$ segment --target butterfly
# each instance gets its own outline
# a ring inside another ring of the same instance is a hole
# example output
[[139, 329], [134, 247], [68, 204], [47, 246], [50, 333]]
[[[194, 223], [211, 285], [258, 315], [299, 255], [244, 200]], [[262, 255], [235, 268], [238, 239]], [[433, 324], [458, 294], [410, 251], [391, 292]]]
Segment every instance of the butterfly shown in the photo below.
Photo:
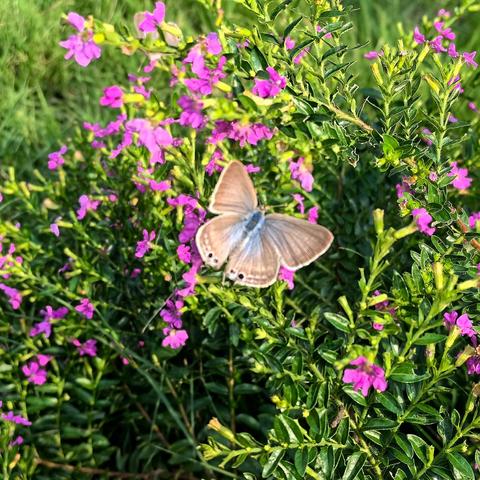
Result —
[[253, 287], [268, 287], [276, 281], [281, 265], [291, 270], [296, 270], [311, 263], [327, 251], [333, 240], [333, 235], [327, 228], [290, 216], [276, 213], [266, 214], [259, 208], [255, 188], [243, 164], [238, 161], [232, 161], [223, 170], [213, 192], [208, 209], [212, 213], [218, 215], [201, 226], [196, 235], [196, 243], [203, 261], [209, 266], [218, 270], [226, 261], [225, 276], [237, 284]]

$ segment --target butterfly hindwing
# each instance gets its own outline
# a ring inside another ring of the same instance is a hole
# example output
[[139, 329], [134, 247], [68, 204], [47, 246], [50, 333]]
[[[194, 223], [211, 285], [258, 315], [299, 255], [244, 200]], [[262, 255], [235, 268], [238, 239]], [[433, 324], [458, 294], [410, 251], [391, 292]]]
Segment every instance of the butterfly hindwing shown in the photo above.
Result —
[[225, 273], [228, 278], [239, 284], [252, 287], [266, 287], [274, 283], [277, 278], [280, 265], [280, 261], [279, 256], [271, 240], [263, 235], [263, 227], [256, 230], [238, 247], [232, 253], [225, 269]]
[[243, 164], [238, 161], [233, 161], [225, 167], [220, 176], [211, 198], [209, 208], [210, 212], [218, 214], [225, 213], [237, 213], [245, 216], [254, 211], [258, 205], [256, 193], [252, 182]]
[[333, 240], [333, 234], [326, 228], [320, 225], [312, 224], [307, 221], [290, 216], [281, 214], [268, 214], [265, 218], [264, 234], [274, 245], [280, 257], [281, 264], [290, 269], [295, 270], [307, 265], [312, 262], [328, 250]]
[[240, 214], [229, 213], [215, 217], [200, 227], [196, 235], [196, 243], [203, 261], [208, 265], [218, 270], [225, 262], [233, 249], [240, 243], [243, 237], [245, 222]]

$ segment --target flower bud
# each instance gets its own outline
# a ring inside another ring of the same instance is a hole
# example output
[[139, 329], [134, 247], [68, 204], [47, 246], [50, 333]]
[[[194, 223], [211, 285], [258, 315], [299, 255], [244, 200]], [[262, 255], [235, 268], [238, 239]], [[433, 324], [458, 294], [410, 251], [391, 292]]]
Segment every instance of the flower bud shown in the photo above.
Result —
[[213, 417], [208, 424], [208, 427], [213, 430], [217, 432], [230, 442], [235, 443], [235, 436], [231, 430], [226, 427], [222, 425], [216, 417]]
[[435, 355], [435, 344], [431, 344], [426, 347], [426, 353], [425, 351], [427, 365], [428, 367], [432, 367], [434, 363]]
[[440, 291], [443, 290], [445, 284], [443, 272], [443, 264], [439, 262], [434, 262], [432, 266], [436, 289]]
[[373, 212], [373, 220], [376, 234], [378, 235], [382, 233], [384, 230], [384, 210], [380, 209], [375, 209]]
[[453, 345], [458, 337], [459, 337], [461, 332], [459, 328], [455, 325], [450, 331], [446, 341], [445, 344], [445, 350], [449, 350]]
[[473, 347], [469, 345], [458, 355], [456, 360], [455, 362], [455, 366], [458, 367], [460, 366], [468, 360], [471, 356], [475, 354], [475, 351]]

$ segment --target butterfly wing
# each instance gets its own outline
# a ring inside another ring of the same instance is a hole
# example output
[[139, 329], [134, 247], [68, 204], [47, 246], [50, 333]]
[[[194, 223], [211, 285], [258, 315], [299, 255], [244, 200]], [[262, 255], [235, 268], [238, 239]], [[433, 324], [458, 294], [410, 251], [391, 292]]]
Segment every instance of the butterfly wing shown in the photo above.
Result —
[[208, 265], [218, 270], [225, 261], [233, 249], [241, 242], [244, 237], [244, 231], [245, 221], [242, 215], [234, 213], [229, 213], [220, 215], [210, 220], [200, 227], [196, 235], [196, 243], [203, 261]]
[[218, 214], [225, 213], [237, 213], [244, 216], [256, 209], [258, 205], [256, 193], [252, 182], [243, 164], [238, 161], [231, 161], [222, 172], [217, 183], [211, 198], [209, 209], [212, 213]]
[[295, 270], [307, 265], [312, 262], [328, 250], [334, 238], [332, 233], [326, 228], [320, 225], [312, 224], [307, 221], [290, 216], [281, 214], [270, 214], [265, 216], [265, 224], [264, 228], [266, 237], [273, 243], [281, 259], [281, 264], [290, 269]]
[[280, 259], [274, 245], [271, 241], [264, 233], [264, 227], [257, 229], [237, 248], [232, 252], [225, 270], [226, 276], [230, 279], [241, 285], [252, 287], [266, 287], [274, 283], [277, 278], [280, 265]]

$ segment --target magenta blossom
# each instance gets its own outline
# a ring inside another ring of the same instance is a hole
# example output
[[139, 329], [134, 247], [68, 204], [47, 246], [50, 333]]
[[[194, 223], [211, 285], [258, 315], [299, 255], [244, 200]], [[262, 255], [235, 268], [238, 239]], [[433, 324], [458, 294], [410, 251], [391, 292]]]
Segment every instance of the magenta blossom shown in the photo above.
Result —
[[464, 52], [463, 54], [463, 58], [466, 64], [472, 66], [475, 70], [478, 66], [478, 64], [474, 59], [475, 57], [477, 52], [475, 51], [471, 52]]
[[298, 54], [293, 57], [293, 63], [296, 64], [300, 64], [303, 58], [307, 55], [310, 50], [310, 47], [305, 47], [307, 48], [302, 49]]
[[294, 48], [296, 43], [291, 37], [287, 36], [284, 41], [284, 45], [287, 50], [290, 50]]
[[314, 224], [316, 224], [318, 220], [319, 214], [318, 212], [319, 208], [320, 207], [315, 206], [313, 207], [312, 207], [308, 210], [307, 219], [308, 222]]
[[212, 55], [219, 55], [222, 51], [222, 46], [219, 39], [218, 34], [215, 32], [211, 32], [206, 36], [206, 40], [205, 40], [207, 52], [208, 53]]
[[149, 182], [150, 189], [153, 191], [161, 191], [161, 192], [169, 190], [171, 186], [170, 182], [167, 180], [161, 181], [159, 182], [152, 179]]
[[476, 228], [477, 222], [480, 221], [480, 212], [474, 212], [473, 214], [469, 216], [469, 224], [472, 229]]
[[353, 383], [353, 389], [356, 391], [361, 390], [363, 396], [367, 396], [370, 388], [372, 387], [379, 392], [382, 392], [386, 390], [388, 385], [386, 380], [384, 371], [381, 367], [369, 362], [365, 357], [361, 356], [350, 362], [350, 364], [359, 367], [355, 369], [345, 369], [343, 377], [343, 383]]
[[247, 143], [251, 145], [257, 145], [258, 142], [264, 139], [271, 139], [273, 135], [273, 131], [266, 126], [260, 123], [251, 124], [249, 123], [244, 124], [238, 121], [228, 121], [220, 120], [215, 122], [215, 127], [208, 141], [209, 143], [216, 144], [226, 138], [239, 142], [240, 147], [244, 147]]
[[59, 227], [57, 223], [54, 223], [50, 224], [50, 231], [58, 238], [60, 236], [60, 232]]
[[468, 108], [473, 111], [476, 112], [480, 111], [478, 109], [478, 108], [474, 102], [469, 102], [468, 104]]
[[92, 60], [100, 58], [101, 54], [101, 48], [97, 45], [93, 39], [94, 34], [92, 30], [86, 27], [86, 22], [83, 17], [74, 12], [70, 12], [67, 17], [67, 21], [76, 29], [79, 30], [77, 34], [69, 36], [67, 40], [59, 42], [60, 46], [68, 50], [64, 58], [68, 60], [73, 57], [78, 64], [83, 67], [87, 67]]
[[223, 154], [221, 150], [217, 149], [213, 152], [213, 153], [210, 159], [205, 168], [206, 173], [210, 176], [215, 172], [220, 172], [224, 169], [223, 168], [218, 162], [219, 160], [223, 160]]
[[156, 32], [157, 26], [161, 24], [164, 20], [165, 16], [165, 4], [162, 2], [155, 2], [155, 8], [153, 12], [143, 12], [143, 20], [139, 23], [138, 27], [141, 32], [148, 33]]
[[287, 82], [286, 78], [280, 75], [275, 69], [271, 67], [267, 67], [266, 70], [269, 76], [269, 79], [255, 79], [255, 84], [252, 89], [252, 93], [262, 98], [270, 98], [274, 97], [280, 93], [285, 87]]
[[94, 311], [94, 307], [93, 305], [88, 298], [82, 298], [79, 305], [75, 307], [75, 310], [81, 314], [88, 319], [92, 319], [93, 317]]
[[291, 290], [294, 288], [294, 276], [295, 272], [292, 270], [290, 270], [285, 267], [281, 266], [278, 275], [278, 280], [284, 281], [288, 284], [288, 289]]
[[0, 290], [3, 291], [8, 298], [11, 306], [13, 310], [15, 310], [19, 309], [22, 302], [22, 296], [20, 292], [16, 289], [12, 287], [10, 287], [3, 283], [0, 283]]
[[177, 255], [178, 257], [183, 263], [190, 264], [192, 255], [191, 254], [191, 247], [188, 245], [184, 244], [180, 244], [177, 248]]
[[449, 114], [448, 118], [448, 122], [452, 123], [456, 123], [458, 122], [458, 118], [453, 115], [454, 114]]
[[151, 242], [155, 239], [156, 235], [155, 231], [148, 232], [145, 228], [143, 231], [143, 240], [137, 242], [135, 257], [140, 258], [142, 258], [151, 248]]
[[97, 341], [93, 339], [89, 339], [84, 342], [83, 344], [77, 339], [73, 339], [71, 343], [76, 347], [80, 356], [89, 355], [87, 356], [95, 357], [97, 354], [97, 347], [96, 345]]
[[457, 162], [451, 162], [451, 171], [447, 175], [451, 177], [456, 176], [452, 183], [453, 187], [459, 190], [467, 189], [471, 186], [472, 180], [468, 175], [468, 168], [458, 168]]
[[452, 42], [448, 47], [447, 54], [452, 58], [457, 58], [459, 55], [458, 50], [457, 52], [455, 43]]
[[443, 45], [442, 40], [443, 42], [443, 36], [439, 35], [429, 42], [429, 46], [437, 53], [447, 52], [447, 50]]
[[473, 325], [467, 314], [463, 314], [458, 317], [458, 312], [454, 311], [444, 313], [444, 323], [447, 329], [451, 329], [455, 325], [459, 328], [462, 336], [475, 337], [476, 333], [474, 329], [473, 330]]
[[15, 415], [12, 410], [7, 413], [3, 413], [1, 414], [1, 418], [6, 421], [20, 425], [27, 426], [31, 426], [32, 424], [29, 420], [20, 415]]
[[162, 342], [162, 347], [170, 347], [173, 349], [177, 349], [185, 345], [188, 338], [188, 333], [184, 330], [178, 330], [168, 327], [163, 329], [164, 335], [166, 335]]
[[429, 174], [429, 177], [428, 177], [432, 182], [436, 182], [438, 179], [438, 175], [435, 171], [431, 171]]
[[395, 186], [396, 190], [397, 198], [403, 198], [405, 192], [406, 193], [412, 193], [411, 184], [411, 182], [408, 177], [402, 177], [402, 183], [400, 184], [396, 184]]
[[80, 208], [76, 210], [78, 220], [82, 220], [86, 216], [89, 211], [96, 211], [101, 202], [96, 200], [92, 200], [86, 195], [80, 195], [79, 200]]
[[63, 145], [60, 149], [60, 150], [48, 154], [48, 169], [51, 170], [55, 170], [65, 163], [63, 156], [68, 150], [67, 146]]
[[426, 42], [426, 38], [425, 37], [420, 31], [417, 25], [414, 30], [413, 38], [414, 40], [417, 44], [422, 44]]
[[100, 105], [105, 106], [112, 108], [118, 108], [122, 107], [123, 103], [123, 93], [122, 88], [116, 85], [107, 87], [103, 91], [103, 95], [99, 101]]
[[185, 126], [190, 126], [193, 128], [198, 130], [204, 128], [207, 122], [207, 117], [203, 113], [203, 104], [202, 102], [186, 95], [179, 98], [177, 102], [182, 109], [183, 110], [180, 116], [179, 121], [180, 125]]
[[41, 385], [45, 383], [47, 378], [47, 373], [46, 369], [41, 368], [39, 362], [32, 361], [22, 367], [22, 371], [27, 378], [28, 382], [37, 385]]
[[46, 338], [49, 338], [51, 334], [52, 328], [51, 322], [47, 320], [43, 320], [45, 321], [35, 323], [29, 333], [30, 337], [34, 337], [43, 333], [43, 335], [44, 333]]
[[49, 321], [53, 319], [61, 319], [65, 317], [68, 313], [69, 309], [65, 307], [61, 307], [55, 310], [49, 305], [44, 308], [46, 309], [40, 311], [41, 315], [43, 315], [44, 319], [44, 320]]
[[302, 215], [303, 214], [305, 213], [304, 197], [300, 194], [294, 194], [292, 195], [294, 200], [298, 205], [298, 209]]
[[422, 141], [423, 141], [429, 146], [430, 146], [434, 143], [433, 142], [430, 137], [432, 135], [432, 131], [426, 128], [424, 128], [422, 129], [422, 133], [424, 136], [422, 137]]
[[382, 55], [383, 57], [383, 51], [369, 51], [363, 55], [365, 59], [370, 60], [374, 60], [380, 58]]
[[413, 209], [411, 213], [415, 220], [419, 231], [429, 236], [432, 236], [436, 229], [429, 225], [432, 220], [432, 218], [425, 208], [421, 208], [417, 209]]
[[289, 167], [292, 179], [300, 182], [301, 186], [305, 191], [310, 192], [312, 191], [313, 187], [314, 178], [311, 172], [304, 164], [305, 160], [303, 157], [299, 157], [297, 161], [290, 160]]
[[442, 22], [438, 21], [433, 23], [434, 27], [440, 35], [444, 38], [448, 40], [454, 40], [456, 36], [454, 32], [453, 32], [451, 28], [443, 28], [445, 22]]

